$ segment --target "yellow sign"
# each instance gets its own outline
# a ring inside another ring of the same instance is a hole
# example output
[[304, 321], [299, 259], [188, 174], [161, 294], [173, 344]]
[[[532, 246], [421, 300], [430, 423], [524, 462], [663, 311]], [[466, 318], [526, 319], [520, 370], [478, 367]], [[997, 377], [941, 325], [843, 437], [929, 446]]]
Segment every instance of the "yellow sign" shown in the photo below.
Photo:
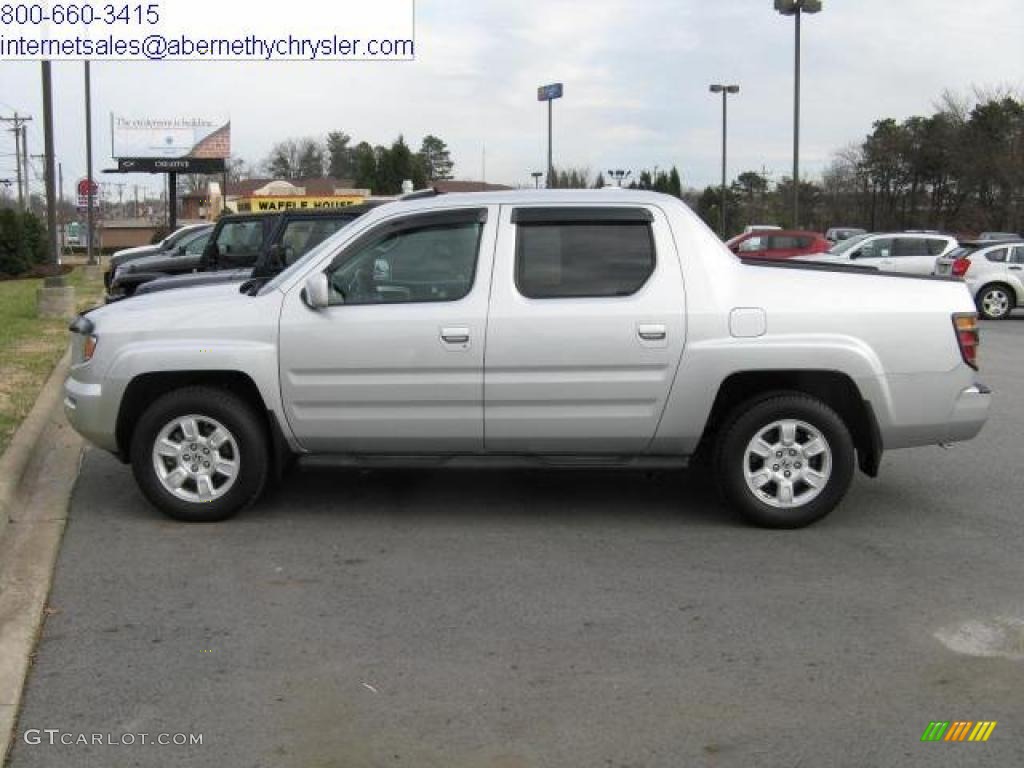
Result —
[[237, 205], [238, 212], [274, 212], [290, 210], [313, 210], [342, 208], [364, 202], [364, 197], [354, 196], [312, 197], [300, 196], [287, 196], [283, 197], [255, 197], [238, 200]]

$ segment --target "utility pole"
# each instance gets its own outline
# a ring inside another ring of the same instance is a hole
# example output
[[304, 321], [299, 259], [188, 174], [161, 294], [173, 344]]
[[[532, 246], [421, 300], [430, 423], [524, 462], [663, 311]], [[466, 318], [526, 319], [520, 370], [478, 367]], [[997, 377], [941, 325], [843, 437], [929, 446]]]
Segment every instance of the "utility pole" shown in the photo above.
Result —
[[60, 264], [60, 254], [58, 241], [56, 188], [54, 148], [51, 62], [45, 59], [41, 64], [43, 96], [44, 129], [45, 183], [47, 203], [47, 222], [48, 240], [50, 248], [51, 260], [56, 264]]
[[[12, 117], [0, 117], [0, 122], [13, 124], [11, 130], [15, 137], [15, 155], [17, 184], [19, 207], [21, 211], [25, 211], [25, 196], [22, 186], [27, 187], [27, 178], [28, 172], [27, 163], [25, 163], [23, 173], [23, 158], [26, 153], [23, 150], [24, 124], [32, 120], [32, 117], [22, 116], [15, 112]], [[26, 182], [23, 186], [23, 175]]]
[[64, 219], [64, 189], [62, 163], [58, 161], [58, 221], [60, 236], [60, 244], [62, 256], [67, 245], [66, 223]]
[[25, 193], [24, 195], [25, 201], [25, 210], [31, 210], [31, 177], [29, 161], [29, 156], [27, 144], [27, 126], [22, 124], [21, 150], [22, 148], [22, 163]]

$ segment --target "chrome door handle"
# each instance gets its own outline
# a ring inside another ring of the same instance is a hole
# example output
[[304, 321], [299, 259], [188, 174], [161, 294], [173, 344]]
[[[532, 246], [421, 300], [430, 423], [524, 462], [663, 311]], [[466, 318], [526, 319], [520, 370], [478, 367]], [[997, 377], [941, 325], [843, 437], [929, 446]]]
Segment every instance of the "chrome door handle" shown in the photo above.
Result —
[[642, 324], [638, 326], [638, 335], [642, 340], [649, 341], [660, 341], [666, 339], [667, 335], [667, 331], [665, 325], [655, 324]]
[[464, 327], [447, 327], [441, 329], [441, 338], [445, 343], [454, 344], [464, 344], [470, 342], [470, 333], [468, 328]]

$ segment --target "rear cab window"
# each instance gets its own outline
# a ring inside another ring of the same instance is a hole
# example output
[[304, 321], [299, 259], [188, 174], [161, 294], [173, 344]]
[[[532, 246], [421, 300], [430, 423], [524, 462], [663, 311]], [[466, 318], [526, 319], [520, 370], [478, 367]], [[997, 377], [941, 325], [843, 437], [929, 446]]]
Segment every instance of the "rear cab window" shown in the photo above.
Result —
[[518, 291], [526, 298], [536, 299], [623, 297], [635, 294], [647, 283], [654, 271], [656, 260], [651, 212], [643, 208], [614, 208], [580, 207], [576, 208], [519, 208], [512, 211], [512, 222], [516, 225], [515, 280]]

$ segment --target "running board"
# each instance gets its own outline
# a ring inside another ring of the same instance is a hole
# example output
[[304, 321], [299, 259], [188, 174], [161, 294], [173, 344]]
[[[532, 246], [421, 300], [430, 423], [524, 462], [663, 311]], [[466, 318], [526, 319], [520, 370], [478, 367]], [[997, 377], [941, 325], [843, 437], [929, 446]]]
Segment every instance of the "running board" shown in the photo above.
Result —
[[548, 468], [569, 469], [629, 469], [640, 470], [681, 469], [688, 466], [689, 458], [682, 456], [659, 456], [553, 455], [492, 454], [484, 455], [440, 455], [319, 454], [299, 456], [300, 466], [311, 467], [400, 468], [504, 469]]

